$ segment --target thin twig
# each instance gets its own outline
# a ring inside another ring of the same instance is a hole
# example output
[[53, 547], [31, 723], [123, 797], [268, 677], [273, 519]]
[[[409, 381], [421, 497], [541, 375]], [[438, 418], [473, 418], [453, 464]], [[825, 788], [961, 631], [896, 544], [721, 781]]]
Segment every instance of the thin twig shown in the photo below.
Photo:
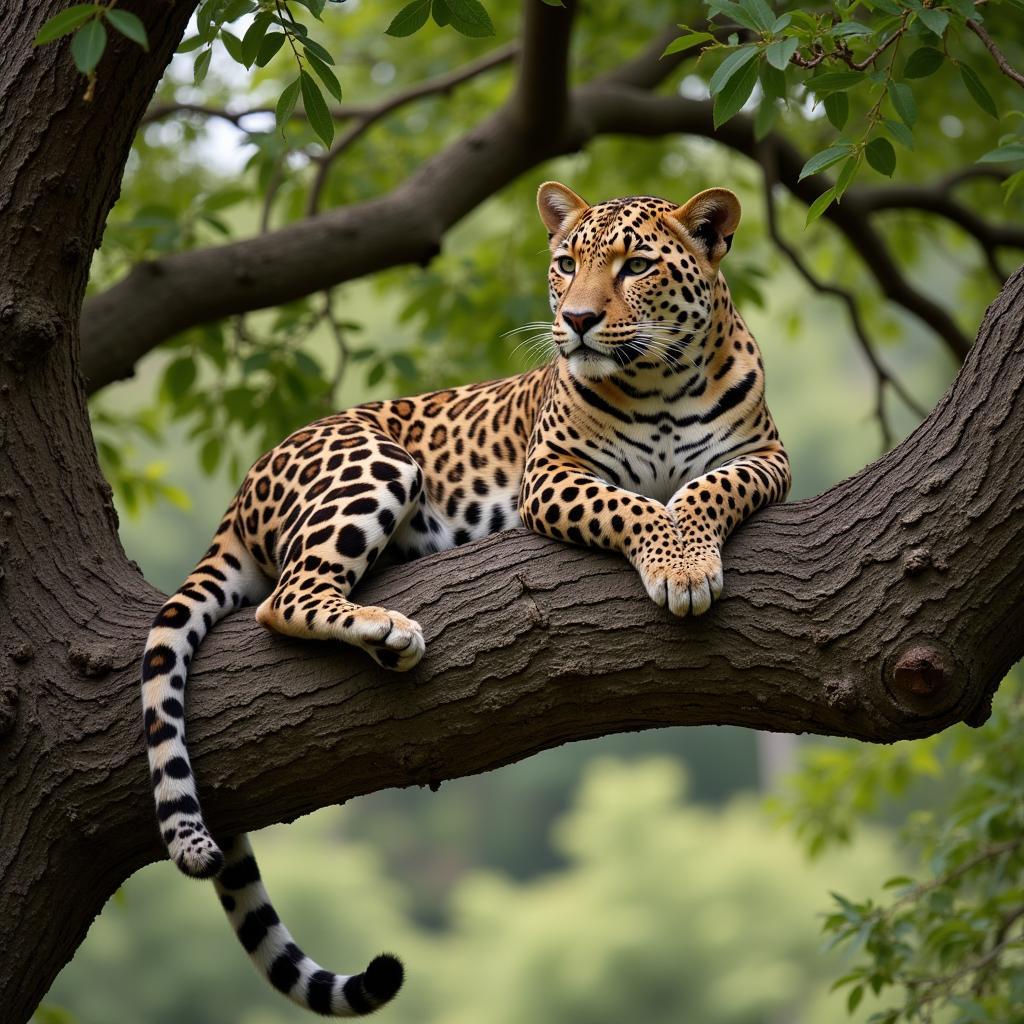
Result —
[[1024, 76], [1010, 65], [1007, 59], [983, 27], [977, 22], [972, 19], [968, 19], [965, 24], [976, 34], [992, 55], [1001, 71], [1020, 86], [1024, 87]]
[[[183, 102], [166, 102], [151, 105], [142, 119], [140, 126], [145, 126], [168, 117], [180, 114], [193, 114], [205, 117], [218, 118], [225, 120], [241, 128], [243, 119], [256, 115], [265, 115], [274, 116], [275, 108], [268, 106], [255, 107], [239, 111], [208, 105]], [[329, 111], [335, 122], [364, 117], [375, 109], [372, 105], [360, 104], [334, 105]], [[301, 108], [297, 107], [290, 116], [294, 120], [308, 120], [307, 116]]]
[[846, 306], [850, 322], [864, 355], [875, 374], [875, 415], [881, 428], [883, 449], [888, 451], [894, 440], [885, 408], [885, 387], [890, 387], [915, 414], [923, 419], [927, 414], [921, 405], [909, 394], [900, 381], [883, 366], [878, 358], [853, 294], [838, 285], [820, 280], [809, 268], [795, 249], [782, 237], [776, 215], [773, 191], [776, 180], [775, 155], [771, 145], [761, 147], [767, 227], [773, 242], [789, 260], [797, 271], [815, 291], [839, 298]]
[[509, 62], [519, 51], [518, 43], [509, 43], [456, 70], [418, 83], [392, 96], [375, 106], [365, 109], [353, 125], [334, 142], [329, 151], [319, 161], [319, 166], [311, 187], [307, 203], [307, 214], [311, 215], [317, 211], [332, 163], [376, 122], [393, 111], [420, 98], [447, 93], [455, 87], [487, 71]]
[[905, 33], [909, 16], [908, 11], [904, 16], [900, 27], [896, 30], [873, 51], [861, 61], [855, 61], [853, 53], [845, 42], [841, 42], [833, 51], [826, 51], [817, 42], [812, 49], [814, 58], [805, 58], [796, 51], [790, 58], [791, 63], [805, 69], [812, 69], [818, 66], [827, 58], [839, 59], [852, 69], [862, 71], [875, 62], [884, 51]]

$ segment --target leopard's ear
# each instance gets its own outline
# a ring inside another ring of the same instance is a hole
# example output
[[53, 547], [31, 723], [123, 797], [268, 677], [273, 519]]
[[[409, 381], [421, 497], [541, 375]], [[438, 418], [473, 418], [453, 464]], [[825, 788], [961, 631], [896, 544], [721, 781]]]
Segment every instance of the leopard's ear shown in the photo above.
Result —
[[548, 231], [550, 240], [554, 241], [562, 236], [589, 207], [586, 201], [566, 186], [558, 182], [548, 181], [539, 186], [537, 200], [540, 216]]
[[739, 200], [733, 192], [724, 188], [712, 188], [699, 193], [682, 206], [672, 211], [667, 215], [683, 228], [702, 255], [715, 267], [730, 249], [733, 235], [740, 221], [741, 211]]

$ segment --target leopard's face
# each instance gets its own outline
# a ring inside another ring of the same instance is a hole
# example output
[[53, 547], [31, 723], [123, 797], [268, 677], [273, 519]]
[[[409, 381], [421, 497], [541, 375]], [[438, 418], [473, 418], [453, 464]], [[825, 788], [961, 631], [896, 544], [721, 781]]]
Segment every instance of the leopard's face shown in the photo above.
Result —
[[548, 183], [540, 189], [539, 201], [542, 217], [551, 232], [552, 257], [549, 272], [549, 291], [553, 316], [552, 336], [560, 355], [568, 360], [571, 373], [591, 380], [607, 377], [644, 356], [650, 363], [679, 366], [683, 350], [709, 329], [718, 264], [727, 249], [739, 215], [735, 197], [724, 189], [703, 193], [682, 207], [662, 199], [648, 197], [614, 200], [591, 207], [564, 186]]

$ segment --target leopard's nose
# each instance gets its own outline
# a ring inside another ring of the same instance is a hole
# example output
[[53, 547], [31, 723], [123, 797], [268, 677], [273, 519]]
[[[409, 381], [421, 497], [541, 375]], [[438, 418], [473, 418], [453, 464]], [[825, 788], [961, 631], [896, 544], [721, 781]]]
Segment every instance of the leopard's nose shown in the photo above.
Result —
[[578, 336], [582, 340], [587, 332], [604, 319], [604, 312], [599, 314], [592, 311], [572, 312], [562, 311], [562, 318], [571, 330], [575, 331]]

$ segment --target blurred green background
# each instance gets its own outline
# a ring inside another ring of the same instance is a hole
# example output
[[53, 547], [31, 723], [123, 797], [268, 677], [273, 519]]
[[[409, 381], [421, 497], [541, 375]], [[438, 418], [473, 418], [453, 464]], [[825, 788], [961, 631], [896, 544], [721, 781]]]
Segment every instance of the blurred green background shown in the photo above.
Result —
[[[910, 783], [935, 774], [933, 747], [900, 754], [904, 777], [889, 808], [866, 796], [841, 805], [853, 839], [809, 860], [803, 839], [765, 807], [762, 793], [773, 786], [752, 733], [725, 727], [627, 734], [555, 749], [499, 771], [425, 790], [383, 792], [258, 834], [254, 844], [277, 909], [308, 953], [334, 970], [357, 971], [378, 950], [394, 950], [406, 960], [409, 982], [385, 1019], [426, 1024], [829, 1024], [848, 1019], [845, 996], [827, 996], [849, 954], [825, 950], [820, 921], [832, 888], [869, 896], [906, 867], [908, 855], [899, 825], [911, 807], [936, 807], [939, 787]], [[538, 182], [557, 177], [592, 201], [638, 192], [680, 200], [712, 184], [736, 190], [745, 218], [723, 269], [765, 355], [769, 403], [795, 467], [792, 499], [814, 495], [881, 453], [873, 380], [839, 302], [810, 292], [766, 236], [759, 168], [702, 139], [674, 136], [648, 141], [602, 138], [585, 152], [539, 167], [473, 213], [446, 237], [443, 254], [428, 267], [394, 270], [332, 291], [333, 325], [316, 316], [324, 297], [190, 332], [145, 357], [132, 380], [107, 387], [92, 403], [103, 466], [115, 487], [125, 548], [155, 585], [171, 591], [202, 553], [249, 460], [288, 430], [336, 406], [515, 372], [532, 361], [504, 332], [547, 315], [545, 237], [532, 203]], [[135, 875], [106, 908], [48, 996], [38, 1021], [268, 1024], [309, 1019], [255, 976], [208, 886], [189, 882], [163, 862]], [[118, 278], [133, 261], [258, 231], [261, 215], [276, 224], [300, 217], [316, 147], [307, 129], [291, 127], [287, 141], [256, 116], [244, 132], [214, 119], [181, 118], [154, 122], [141, 134], [93, 276], [96, 290]], [[357, 143], [328, 182], [325, 206], [354, 202], [387, 189], [506, 95], [508, 69], [395, 113]], [[928, 408], [957, 372], [947, 352], [918, 322], [883, 303], [864, 269], [823, 221], [804, 234], [804, 211], [780, 198], [781, 226], [819, 273], [857, 293], [881, 358]], [[481, 44], [431, 26], [408, 41], [384, 38], [380, 11], [354, 0], [318, 30], [336, 55], [347, 100], [368, 101], [481, 54]], [[898, 210], [886, 217], [886, 236], [918, 287], [945, 303], [970, 337], [998, 288], [975, 246], [947, 224]], [[918, 94], [922, 122], [932, 134], [899, 164], [906, 180], [924, 180], [950, 169], [950, 146], [968, 161], [992, 144], [996, 129], [954, 106], [950, 83]], [[616, 2], [587, 9], [574, 50], [583, 77], [634, 53], [664, 22], [678, 19], [677, 4]], [[160, 98], [248, 107], [274, 100], [288, 71], [277, 60], [250, 77], [217, 52], [202, 92], [191, 85], [191, 59], [175, 58]], [[784, 112], [782, 125], [811, 151], [824, 132], [821, 115], [806, 105]], [[994, 184], [979, 180], [964, 192], [998, 220], [1009, 216]], [[898, 440], [917, 418], [890, 394], [887, 407]], [[515, 11], [490, 4], [500, 39], [515, 35]], [[674, 81], [683, 94], [706, 95], [705, 75], [688, 71]], [[272, 181], [276, 198], [267, 213], [259, 196]], [[818, 776], [804, 768], [804, 797]]]

